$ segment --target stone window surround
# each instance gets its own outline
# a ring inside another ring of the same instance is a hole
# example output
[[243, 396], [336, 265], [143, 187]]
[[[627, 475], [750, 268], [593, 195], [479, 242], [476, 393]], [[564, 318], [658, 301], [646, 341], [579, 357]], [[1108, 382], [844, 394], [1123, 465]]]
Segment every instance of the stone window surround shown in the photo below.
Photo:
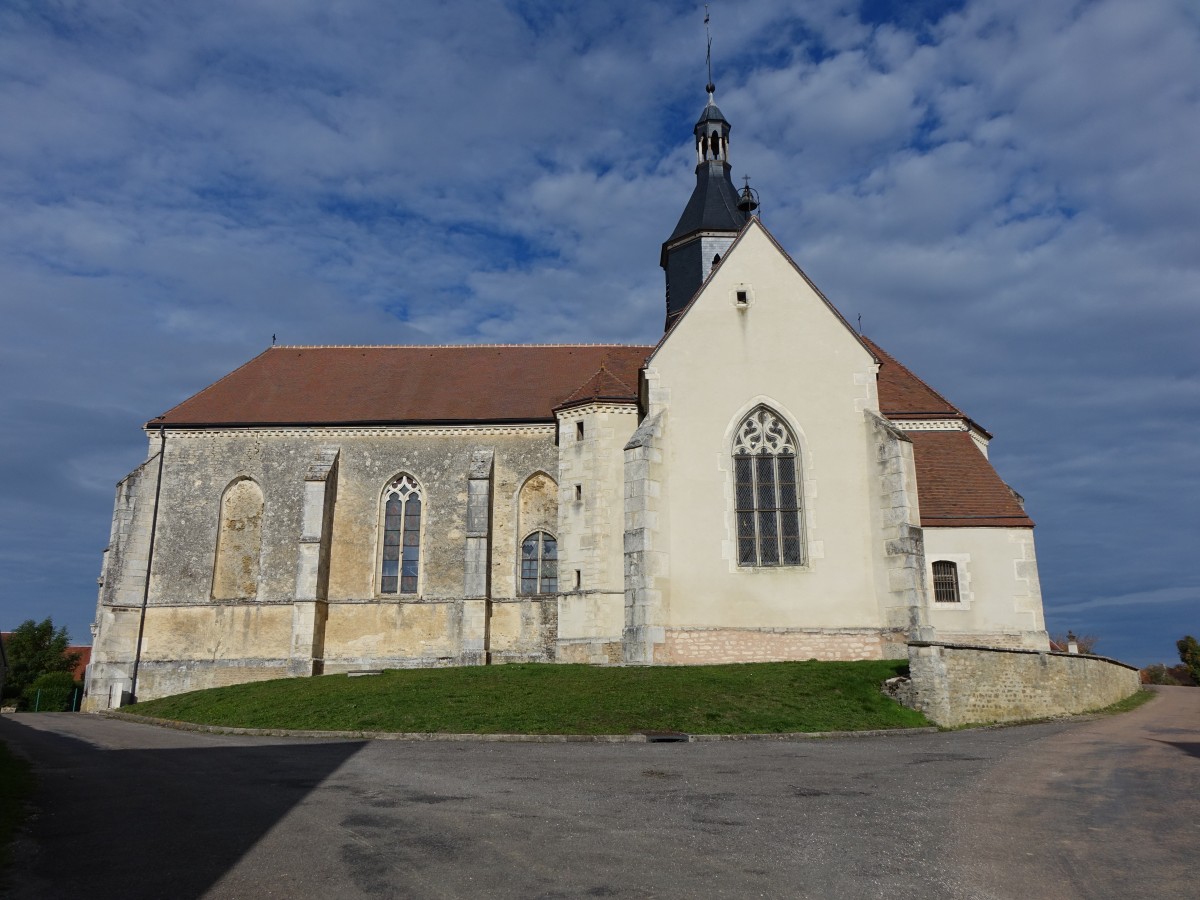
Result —
[[[751, 577], [780, 572], [801, 573], [812, 571], [818, 560], [824, 557], [823, 543], [819, 538], [817, 518], [811, 502], [817, 495], [814, 460], [805, 433], [795, 418], [781, 402], [767, 395], [760, 394], [751, 398], [732, 415], [725, 429], [717, 455], [717, 466], [723, 477], [724, 511], [724, 538], [721, 543], [720, 554], [727, 564], [730, 573]], [[737, 552], [736, 493], [733, 448], [738, 432], [747, 416], [760, 406], [768, 408], [786, 424], [796, 441], [797, 456], [799, 499], [804, 541], [804, 563], [800, 565], [760, 566], [739, 566]]]
[[[969, 610], [974, 599], [971, 587], [972, 580], [970, 567], [971, 555], [966, 553], [940, 553], [936, 554], [927, 554], [925, 565], [928, 588], [928, 608], [939, 611], [960, 611]], [[942, 561], [955, 563], [957, 570], [959, 597], [959, 602], [939, 602], [934, 599], [933, 562]]]
[[[561, 556], [557, 550], [558, 537], [551, 529], [540, 527], [535, 527], [518, 540], [516, 558], [516, 593], [518, 597], [540, 597], [553, 596], [562, 593], [560, 578], [556, 573], [557, 590], [552, 592], [526, 592], [522, 590], [523, 578], [522, 564], [523, 560], [522, 553], [524, 544], [530, 537], [543, 534], [555, 541], [556, 549], [556, 566], [561, 560]], [[539, 555], [538, 564], [538, 581], [540, 589], [542, 565], [544, 561]], [[539, 545], [539, 554], [541, 550]]]
[[[553, 484], [557, 495], [560, 488], [557, 478], [544, 469], [536, 469], [522, 479], [511, 497], [513, 529], [517, 536], [513, 559], [514, 563], [513, 573], [514, 577], [513, 592], [516, 597], [535, 596], [550, 596], [535, 594], [522, 594], [520, 589], [521, 583], [521, 559], [522, 545], [526, 537], [538, 531], [546, 532], [558, 542], [558, 522], [556, 513], [554, 521], [545, 521], [528, 525], [522, 522], [520, 513], [521, 495], [530, 481], [539, 476], [546, 478]], [[559, 577], [559, 593], [563, 592], [562, 577], [562, 548], [560, 543], [558, 547]], [[527, 528], [526, 534], [520, 533]]]
[[[378, 600], [422, 601], [425, 583], [424, 570], [426, 559], [426, 531], [429, 518], [429, 499], [428, 492], [423, 482], [409, 470], [398, 470], [385, 481], [379, 495], [377, 506], [377, 517], [375, 559], [371, 580], [371, 595]], [[389, 490], [392, 483], [403, 476], [407, 476], [416, 486], [420, 494], [421, 506], [421, 513], [418, 543], [418, 559], [417, 592], [408, 594], [398, 591], [393, 594], [385, 594], [381, 591], [386, 505]]]

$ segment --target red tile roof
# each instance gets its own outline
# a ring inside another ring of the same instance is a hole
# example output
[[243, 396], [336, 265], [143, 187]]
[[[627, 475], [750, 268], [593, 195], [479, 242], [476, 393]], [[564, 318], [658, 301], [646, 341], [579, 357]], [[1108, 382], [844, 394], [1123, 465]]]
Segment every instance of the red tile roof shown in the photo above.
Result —
[[576, 387], [591, 382], [602, 368], [631, 391], [627, 399], [637, 399], [633, 389], [651, 347], [614, 345], [545, 345], [503, 346], [471, 345], [463, 346], [320, 347], [273, 347], [147, 425], [151, 426], [260, 425], [439, 424], [475, 422], [553, 422], [553, 410], [573, 396]]
[[928, 527], [1034, 527], [1011, 488], [1004, 483], [967, 432], [911, 432], [906, 434], [913, 443], [922, 525]]
[[878, 375], [878, 390], [881, 413], [890, 418], [903, 417], [915, 418], [952, 416], [965, 418], [965, 414], [867, 337], [861, 337], [862, 341], [880, 360], [880, 369]]
[[[639, 370], [653, 347], [616, 345], [465, 345], [457, 346], [273, 347], [152, 422], [150, 426], [350, 424], [551, 421], [556, 408], [595, 399], [636, 401]], [[861, 339], [881, 362], [878, 385], [881, 412], [888, 417], [965, 417], [964, 413], [870, 340]]]
[[[611, 401], [628, 402], [637, 400], [637, 389], [624, 381], [602, 364], [600, 369], [559, 406], [559, 409], [596, 401]], [[634, 385], [638, 384], [635, 372]]]
[[[194, 426], [422, 424], [553, 422], [555, 410], [594, 400], [636, 402], [639, 371], [654, 347], [614, 345], [469, 345], [459, 346], [323, 347], [273, 347], [147, 425]], [[1033, 527], [1016, 499], [966, 432], [910, 432], [914, 444], [923, 525], [946, 527], [998, 526]], [[881, 412], [891, 418], [950, 418], [970, 421], [957, 408], [874, 343], [862, 340], [881, 362], [878, 381]]]
[[86, 668], [90, 662], [92, 649], [91, 645], [83, 645], [77, 646], [73, 645], [68, 647], [66, 652], [69, 654], [74, 653], [80, 654], [72, 673], [73, 678], [77, 681], [82, 681], [86, 673]]

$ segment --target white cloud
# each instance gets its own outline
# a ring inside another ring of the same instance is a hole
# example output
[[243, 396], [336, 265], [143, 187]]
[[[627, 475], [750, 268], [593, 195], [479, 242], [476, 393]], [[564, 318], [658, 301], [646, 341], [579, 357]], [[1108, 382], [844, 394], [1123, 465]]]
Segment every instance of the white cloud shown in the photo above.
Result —
[[[623, 2], [572, 9], [538, 3], [346, 3], [44, 4], [0, 11], [0, 118], [22, 126], [0, 130], [0, 309], [0, 374], [8, 383], [5, 497], [17, 503], [33, 473], [45, 481], [43, 506], [23, 507], [22, 566], [0, 562], [10, 584], [48, 585], [64, 529], [63, 499], [130, 468], [146, 450], [137, 426], [259, 351], [275, 332], [285, 342], [656, 340], [663, 313], [658, 251], [692, 188], [690, 129], [703, 101], [703, 27], [693, 6]], [[1200, 140], [1200, 22], [1187, 0], [973, 0], [938, 19], [927, 3], [888, 23], [862, 21], [855, 2], [757, 0], [713, 8], [717, 99], [734, 126], [733, 165], [762, 192], [764, 221], [843, 312], [998, 433], [996, 461], [1035, 509], [1048, 608], [1104, 615], [1149, 577], [1148, 592], [1179, 590], [1200, 526], [1185, 497], [1199, 486], [1186, 448], [1196, 445], [1200, 174], [1192, 159]], [[86, 560], [60, 596], [77, 638], [86, 632], [96, 560]], [[107, 500], [88, 505], [86, 533], [106, 539]]]

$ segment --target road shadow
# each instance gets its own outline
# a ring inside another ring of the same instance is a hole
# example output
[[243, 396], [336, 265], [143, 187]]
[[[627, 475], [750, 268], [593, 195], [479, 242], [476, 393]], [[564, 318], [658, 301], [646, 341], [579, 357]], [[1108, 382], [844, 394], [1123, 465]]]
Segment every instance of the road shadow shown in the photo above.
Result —
[[1168, 741], [1157, 739], [1152, 739], [1159, 743], [1171, 746], [1191, 756], [1200, 758], [1200, 742], [1184, 742]]
[[13, 900], [87, 897], [91, 900], [151, 898], [200, 898], [283, 817], [363, 746], [363, 742], [288, 743], [161, 749], [101, 749], [81, 740], [19, 724], [9, 718], [0, 723], [0, 738], [33, 761], [38, 782], [25, 835], [14, 848], [14, 859], [0, 892]]

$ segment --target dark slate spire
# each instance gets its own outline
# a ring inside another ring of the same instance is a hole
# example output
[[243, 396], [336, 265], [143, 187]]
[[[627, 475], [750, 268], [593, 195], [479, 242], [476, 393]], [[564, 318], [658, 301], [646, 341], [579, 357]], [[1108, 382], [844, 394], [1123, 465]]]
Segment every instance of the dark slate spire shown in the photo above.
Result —
[[711, 95], [694, 129], [697, 150], [696, 185], [691, 197], [665, 246], [700, 231], [740, 230], [745, 221], [745, 215], [738, 209], [739, 195], [731, 179], [731, 167], [728, 161], [728, 152], [730, 125], [714, 102]]
[[730, 125], [714, 102], [715, 85], [707, 84], [708, 100], [694, 129], [697, 155], [696, 186], [672, 234], [663, 245], [660, 263], [666, 272], [667, 292], [667, 328], [671, 324], [698, 289], [745, 223], [748, 216], [739, 207], [739, 195], [731, 179], [731, 169], [728, 159]]

